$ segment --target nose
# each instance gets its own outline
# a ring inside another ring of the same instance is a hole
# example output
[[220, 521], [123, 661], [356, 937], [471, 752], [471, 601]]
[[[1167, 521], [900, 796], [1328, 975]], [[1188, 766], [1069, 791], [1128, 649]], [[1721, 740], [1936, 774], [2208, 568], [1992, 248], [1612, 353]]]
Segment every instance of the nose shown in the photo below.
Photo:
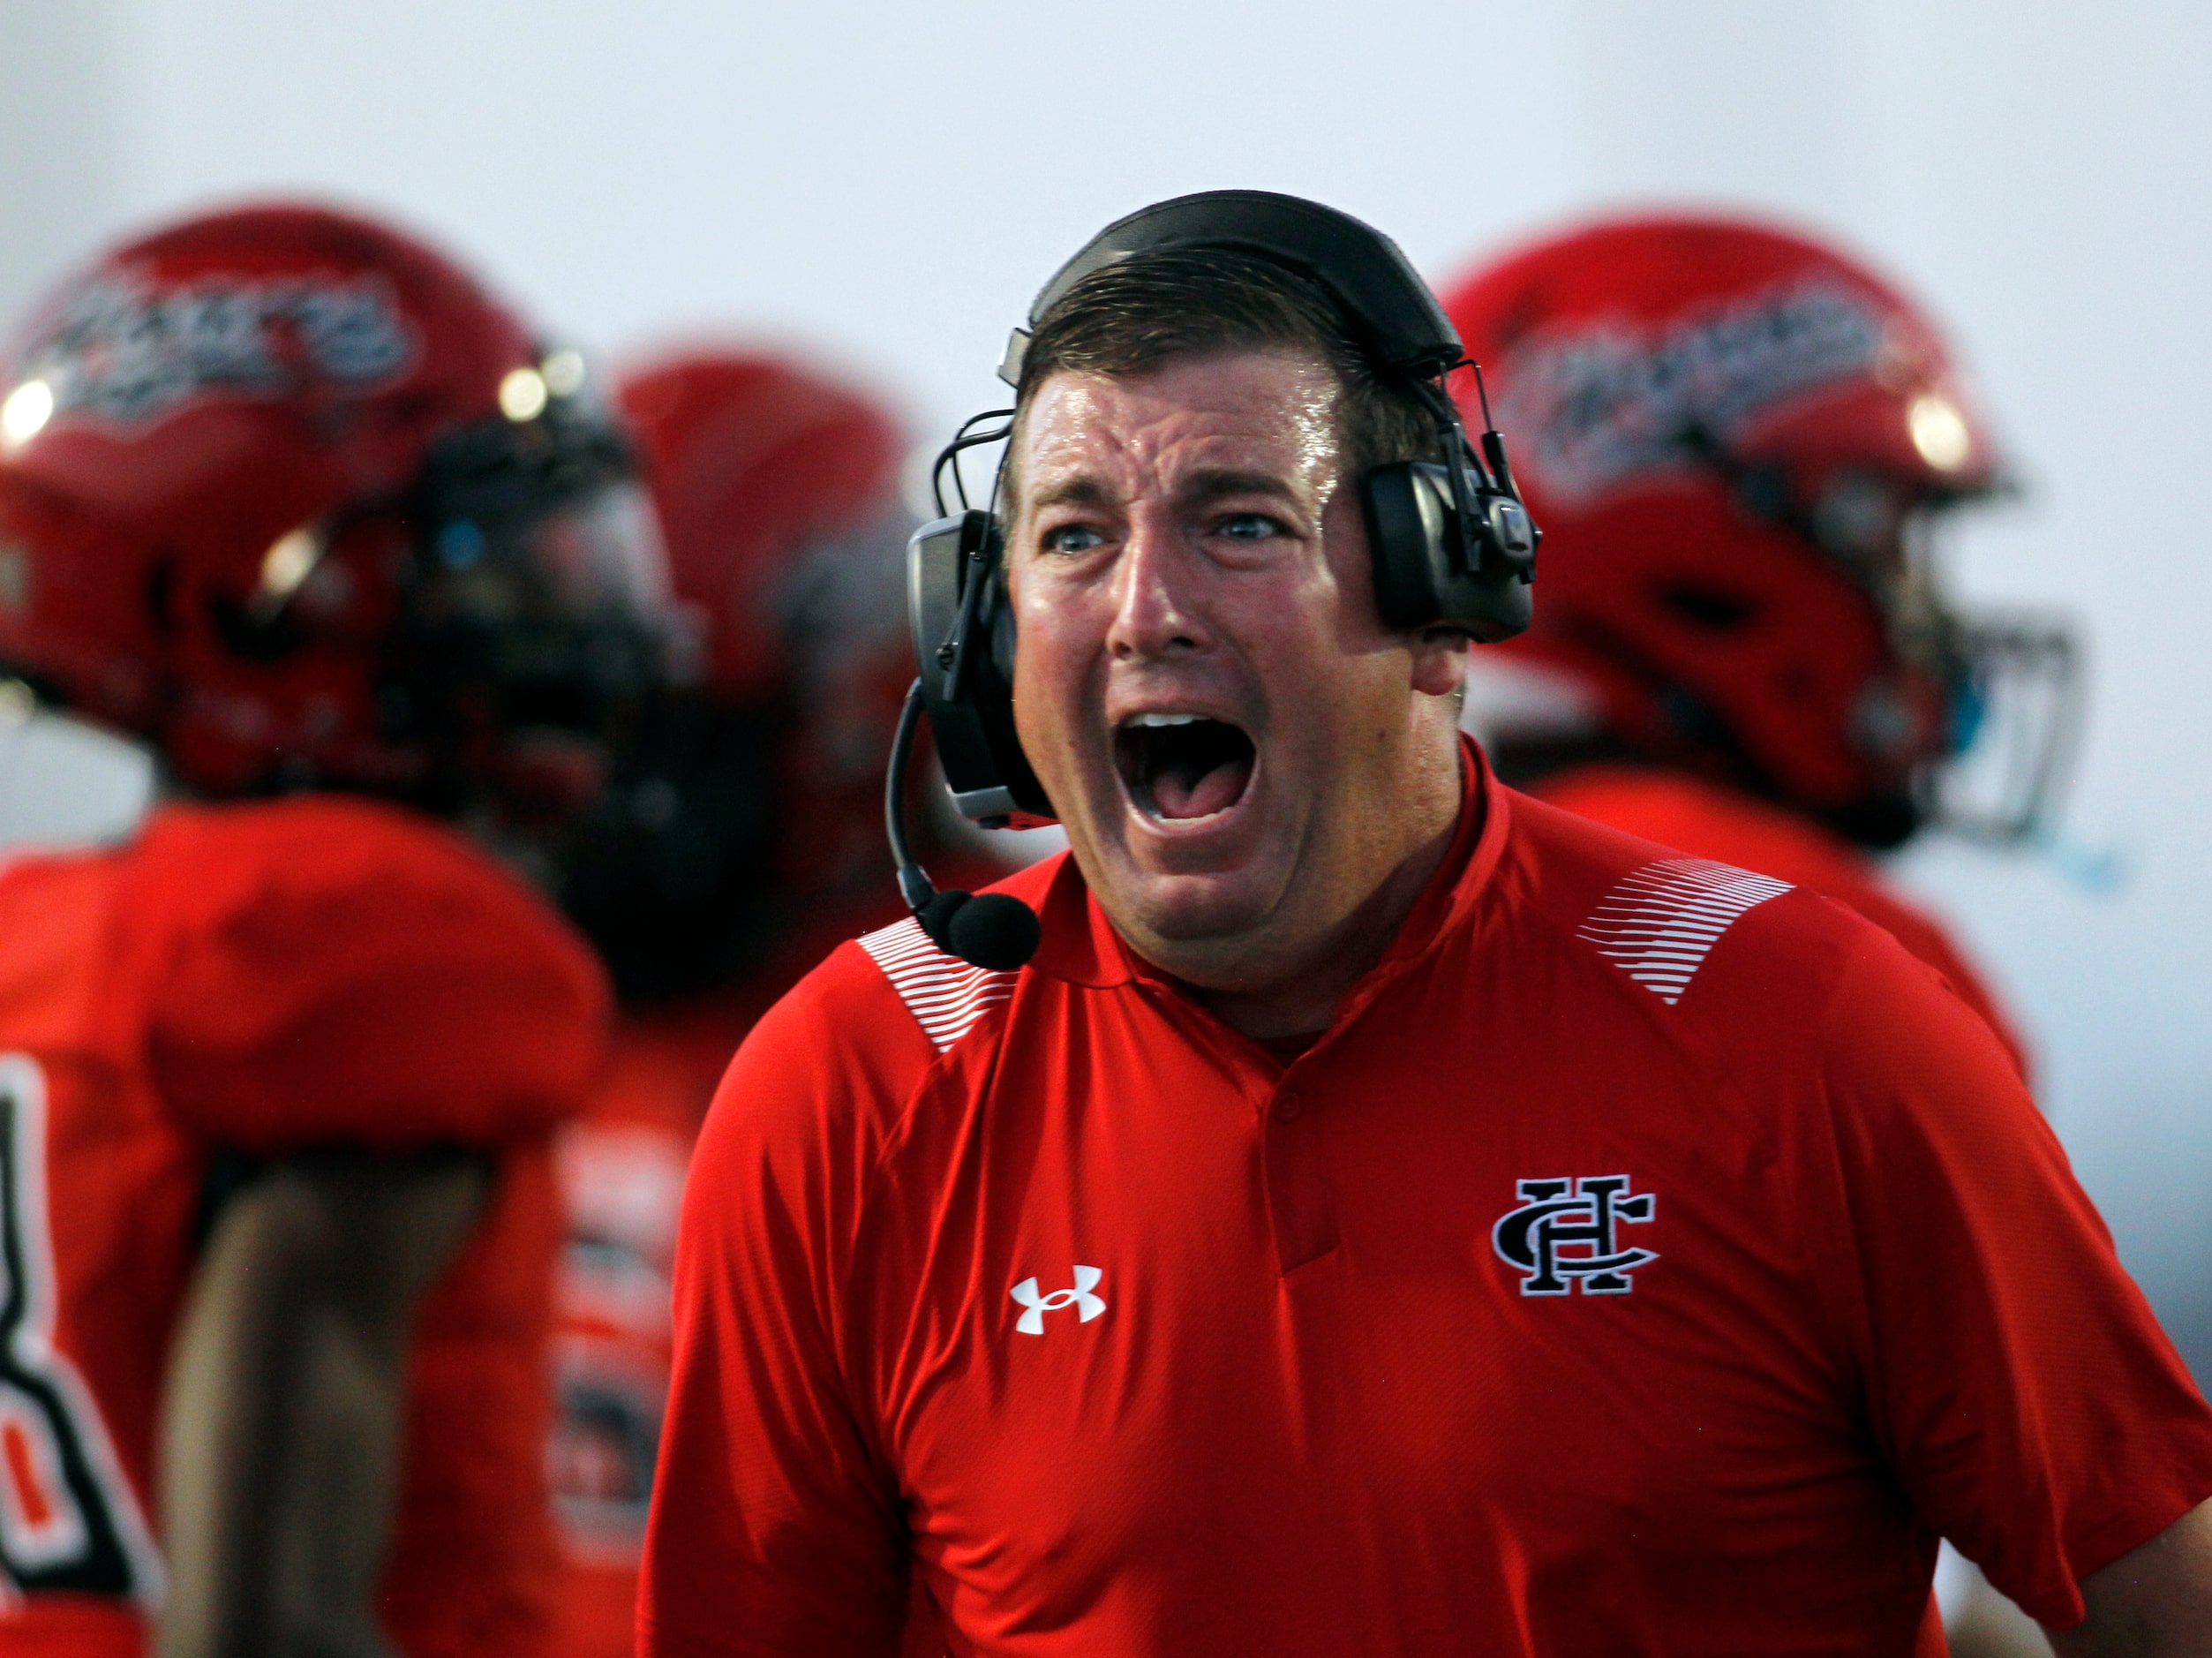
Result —
[[1197, 602], [1195, 564], [1164, 511], [1140, 510], [1132, 515], [1127, 539], [1117, 563], [1115, 614], [1106, 643], [1114, 660], [1154, 661], [1208, 649], [1212, 642]]

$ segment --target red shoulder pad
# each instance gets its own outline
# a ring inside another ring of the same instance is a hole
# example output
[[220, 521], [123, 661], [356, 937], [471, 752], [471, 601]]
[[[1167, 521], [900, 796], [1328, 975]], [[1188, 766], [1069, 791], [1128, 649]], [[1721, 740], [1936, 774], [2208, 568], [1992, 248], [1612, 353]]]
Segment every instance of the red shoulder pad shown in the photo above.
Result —
[[542, 899], [492, 859], [434, 822], [394, 807], [324, 795], [244, 806], [165, 808], [128, 854], [124, 923], [141, 934], [148, 977], [149, 1057], [170, 1110], [198, 1133], [261, 1153], [335, 1142], [390, 1150], [434, 1144], [493, 1145], [539, 1132], [574, 1112], [604, 1058], [610, 995], [594, 956]]

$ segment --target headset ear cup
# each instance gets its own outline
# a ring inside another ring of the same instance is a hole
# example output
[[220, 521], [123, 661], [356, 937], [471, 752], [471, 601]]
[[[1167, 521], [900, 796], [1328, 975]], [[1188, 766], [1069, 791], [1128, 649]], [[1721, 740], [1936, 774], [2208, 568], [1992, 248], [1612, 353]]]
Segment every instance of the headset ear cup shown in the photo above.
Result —
[[1452, 524], [1448, 503], [1423, 473], [1441, 471], [1425, 463], [1400, 462], [1375, 466], [1362, 479], [1363, 516], [1368, 539], [1377, 607], [1386, 627], [1408, 631], [1430, 625], [1443, 614], [1442, 580], [1447, 575], [1447, 536]]
[[[990, 659], [1000, 683], [1011, 689], [1014, 682], [1017, 625], [1007, 583], [1006, 569], [1002, 552], [993, 569], [990, 592], [987, 599], [990, 617]], [[997, 538], [997, 545], [1003, 549], [1003, 536]]]
[[[989, 826], [1050, 822], [1053, 810], [1019, 744], [1011, 691], [1014, 636], [1011, 607], [1006, 601], [994, 523], [978, 510], [923, 524], [909, 544], [909, 607], [924, 707], [930, 721], [939, 760], [956, 806], [963, 814]], [[962, 571], [976, 569], [978, 547], [985, 588], [974, 622], [979, 631], [960, 697], [952, 697], [949, 653], [944, 647], [953, 636], [960, 614]]]
[[[1362, 480], [1362, 503], [1370, 544], [1378, 611], [1387, 627], [1409, 631], [1441, 623], [1462, 629], [1479, 643], [1496, 643], [1525, 630], [1531, 614], [1529, 586], [1494, 546], [1498, 532], [1487, 524], [1478, 531], [1482, 566], [1472, 572], [1463, 568], [1449, 471], [1434, 462], [1400, 462], [1373, 467]], [[1483, 498], [1495, 504], [1506, 498], [1490, 494]]]

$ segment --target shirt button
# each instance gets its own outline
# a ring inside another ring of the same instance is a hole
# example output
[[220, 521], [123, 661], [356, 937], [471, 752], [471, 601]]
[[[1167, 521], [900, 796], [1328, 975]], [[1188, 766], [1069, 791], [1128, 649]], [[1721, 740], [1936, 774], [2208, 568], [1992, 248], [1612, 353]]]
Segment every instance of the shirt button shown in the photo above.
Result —
[[1304, 1114], [1305, 1107], [1295, 1096], [1287, 1096], [1278, 1099], [1275, 1105], [1274, 1114], [1277, 1120], [1286, 1123], [1295, 1122]]

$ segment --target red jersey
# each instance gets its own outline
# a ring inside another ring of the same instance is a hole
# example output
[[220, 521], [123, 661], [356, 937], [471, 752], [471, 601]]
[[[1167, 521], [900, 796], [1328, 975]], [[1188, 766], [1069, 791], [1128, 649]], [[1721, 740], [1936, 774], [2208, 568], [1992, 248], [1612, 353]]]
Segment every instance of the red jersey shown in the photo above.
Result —
[[1885, 933], [1816, 894], [1637, 840], [1487, 783], [1474, 760], [1459, 840], [1382, 960], [1346, 997], [1328, 1032], [1286, 1066], [1128, 952], [1065, 857], [1005, 884], [1042, 909], [1043, 946], [1019, 973], [989, 973], [946, 958], [906, 923], [840, 949], [753, 1031], [723, 1083], [695, 1158], [677, 1255], [676, 1364], [647, 1554], [640, 1634], [650, 1654], [892, 1654], [913, 1587], [956, 1654], [1749, 1654], [1940, 1653], [1928, 1590], [1939, 1533], [2046, 1622], [2079, 1621], [2078, 1581], [2212, 1495], [2212, 1421], [1985, 1023]]
[[159, 1407], [171, 1338], [192, 1276], [211, 1171], [226, 1152], [256, 1158], [328, 1143], [391, 1150], [453, 1143], [502, 1152], [487, 1212], [418, 1312], [399, 1512], [381, 1608], [387, 1632], [411, 1656], [526, 1649], [542, 1634], [552, 1561], [542, 1498], [543, 1359], [558, 1215], [545, 1132], [575, 1104], [601, 1055], [606, 998], [596, 963], [545, 906], [496, 864], [426, 818], [365, 802], [320, 797], [244, 806], [162, 808], [124, 848], [22, 860], [0, 871], [0, 1134], [6, 1283], [0, 1400], [0, 1648], [11, 1653], [138, 1654], [162, 1579], [150, 1527]]
[[1837, 835], [1806, 818], [1720, 785], [1677, 772], [1619, 764], [1593, 764], [1568, 769], [1542, 780], [1530, 792], [1565, 810], [1683, 852], [1784, 879], [1839, 901], [1891, 933], [1904, 947], [1936, 970], [1989, 1023], [2027, 1072], [2026, 1047], [1998, 999], [1957, 945], [1937, 923], [1888, 889], [1866, 855]]
[[612, 1060], [581, 1116], [559, 1134], [556, 1157], [566, 1212], [566, 1234], [556, 1290], [555, 1406], [547, 1459], [561, 1561], [553, 1658], [628, 1658], [634, 1650], [638, 1573], [673, 1355], [669, 1302], [678, 1203], [696, 1132], [733, 1052], [751, 1026], [834, 942], [905, 912], [889, 885], [870, 890], [867, 903], [821, 906], [758, 970], [741, 982], [672, 1007], [625, 1014], [618, 1022]]
[[619, 1023], [612, 1061], [582, 1117], [564, 1128], [556, 1143], [566, 1231], [556, 1282], [555, 1398], [547, 1462], [561, 1563], [553, 1650], [558, 1658], [626, 1658], [632, 1650], [637, 1573], [671, 1365], [670, 1285], [679, 1201], [697, 1128], [718, 1078], [746, 1027], [711, 1000], [681, 1016], [627, 1016]]

